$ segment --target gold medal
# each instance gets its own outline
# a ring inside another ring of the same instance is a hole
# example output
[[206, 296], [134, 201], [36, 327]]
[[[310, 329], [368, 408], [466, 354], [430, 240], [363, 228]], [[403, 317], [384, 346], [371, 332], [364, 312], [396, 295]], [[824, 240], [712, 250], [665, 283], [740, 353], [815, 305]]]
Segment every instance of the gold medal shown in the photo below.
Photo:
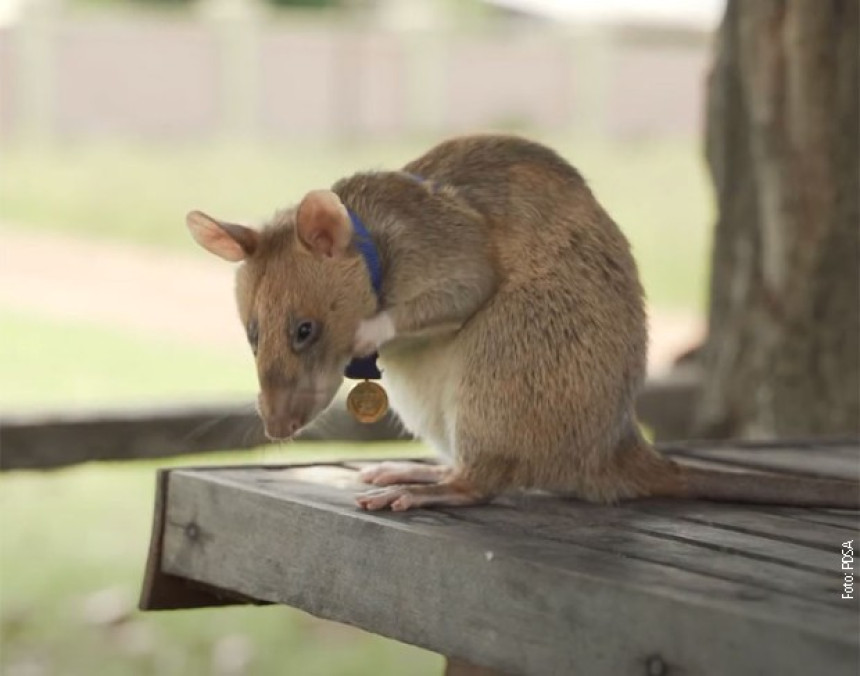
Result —
[[379, 384], [365, 380], [354, 387], [349, 393], [347, 399], [347, 408], [356, 420], [362, 423], [374, 423], [381, 419], [388, 410], [388, 400], [386, 392]]

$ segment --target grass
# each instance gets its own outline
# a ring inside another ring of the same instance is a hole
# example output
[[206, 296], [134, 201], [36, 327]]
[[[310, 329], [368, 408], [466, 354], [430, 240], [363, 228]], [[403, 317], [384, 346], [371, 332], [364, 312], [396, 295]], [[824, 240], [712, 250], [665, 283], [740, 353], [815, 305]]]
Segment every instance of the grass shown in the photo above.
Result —
[[243, 353], [230, 356], [214, 351], [145, 338], [117, 329], [91, 325], [83, 321], [54, 321], [32, 314], [5, 311], [0, 318], [0, 383], [0, 410], [52, 408], [94, 407], [122, 403], [127, 404], [175, 401], [193, 399], [198, 401], [243, 398], [251, 401], [256, 389], [256, 376], [249, 356]]
[[[313, 446], [298, 444], [277, 449], [150, 462], [103, 463], [50, 472], [11, 472], [0, 479], [0, 672], [76, 675], [179, 676], [216, 673], [339, 675], [440, 674], [442, 664], [436, 655], [282, 608], [237, 608], [142, 614], [134, 611], [147, 550], [156, 466], [190, 463], [267, 462], [327, 457], [415, 454], [421, 447], [399, 444]], [[198, 398], [217, 391], [238, 396], [253, 391], [253, 369], [240, 357], [234, 359], [79, 323], [58, 322], [16, 313], [0, 319], [0, 379], [3, 383], [1, 407], [5, 409], [56, 403], [92, 404], [116, 400]], [[231, 647], [251, 660], [243, 671], [230, 672], [226, 667]], [[108, 617], [100, 620], [97, 605], [106, 605]]]
[[[330, 185], [336, 178], [361, 169], [398, 167], [430, 146], [428, 138], [386, 143], [370, 141], [338, 146], [258, 144], [164, 145], [95, 144], [62, 146], [40, 150], [13, 146], [4, 149], [4, 170], [0, 176], [0, 218], [22, 228], [34, 228], [116, 239], [192, 252], [192, 246], [182, 223], [185, 212], [196, 207], [227, 219], [259, 221], [313, 188]], [[697, 142], [682, 139], [620, 144], [578, 140], [568, 137], [534, 135], [558, 149], [584, 173], [601, 201], [630, 237], [649, 296], [656, 305], [700, 310], [704, 305], [709, 234], [713, 220], [713, 206]]]

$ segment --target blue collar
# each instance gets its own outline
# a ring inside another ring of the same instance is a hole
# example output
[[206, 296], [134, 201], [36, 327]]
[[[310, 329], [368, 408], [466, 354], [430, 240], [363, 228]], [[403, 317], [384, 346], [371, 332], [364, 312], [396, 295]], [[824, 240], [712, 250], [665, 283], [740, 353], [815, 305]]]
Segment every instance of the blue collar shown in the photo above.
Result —
[[[356, 245], [366, 264], [374, 292], [378, 301], [380, 297], [382, 281], [382, 272], [379, 254], [373, 239], [357, 214], [349, 209], [348, 213], [355, 233]], [[381, 374], [376, 364], [377, 354], [362, 358], [353, 358], [346, 368], [345, 376], [351, 379], [362, 380], [381, 379]]]
[[348, 213], [351, 220], [356, 239], [356, 244], [366, 263], [374, 292], [378, 299], [381, 293], [382, 273], [380, 260], [377, 248], [370, 234], [357, 214], [349, 209]]

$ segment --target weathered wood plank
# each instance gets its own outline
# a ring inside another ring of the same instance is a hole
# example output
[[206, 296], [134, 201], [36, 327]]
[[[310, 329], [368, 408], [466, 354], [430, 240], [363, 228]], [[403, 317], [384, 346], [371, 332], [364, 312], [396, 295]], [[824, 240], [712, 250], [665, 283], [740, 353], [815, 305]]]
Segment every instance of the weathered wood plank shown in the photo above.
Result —
[[742, 533], [749, 533], [768, 538], [816, 548], [828, 552], [832, 551], [833, 543], [845, 533], [844, 529], [834, 526], [824, 526], [812, 529], [799, 525], [796, 520], [784, 515], [768, 513], [763, 506], [751, 511], [748, 506], [721, 503], [693, 502], [685, 503], [683, 509], [678, 509], [678, 504], [674, 502], [656, 503], [638, 503], [637, 508], [643, 511], [652, 512], [683, 521], [701, 523]]
[[[819, 589], [824, 598], [814, 599], [764, 585], [770, 575], [800, 576], [809, 591], [831, 574], [822, 568], [821, 550], [786, 540], [772, 562], [758, 536], [752, 558], [740, 539], [730, 548], [704, 547], [677, 567], [649, 557], [670, 557], [695, 544], [697, 524], [686, 520], [670, 538], [657, 542], [653, 531], [669, 529], [669, 517], [625, 507], [613, 521], [604, 509], [546, 498], [540, 511], [532, 500], [516, 509], [494, 506], [455, 511], [419, 511], [403, 514], [366, 514], [353, 508], [354, 473], [346, 468], [315, 468], [295, 472], [268, 468], [170, 472], [162, 571], [230, 590], [258, 599], [286, 604], [504, 672], [524, 674], [642, 674], [649, 665], [662, 664], [668, 674], [819, 674], [824, 664], [828, 674], [855, 674], [857, 665], [857, 600], [843, 602], [826, 582]], [[749, 564], [748, 579], [724, 579], [717, 570], [741, 559]], [[723, 532], [711, 525], [703, 524], [712, 546]], [[702, 572], [689, 569], [695, 558], [714, 565]], [[654, 544], [648, 552], [637, 551], [646, 541]], [[841, 580], [837, 564], [833, 564], [832, 579]]]
[[[542, 507], [533, 501], [525, 508], [513, 502], [510, 508], [469, 514], [466, 518], [491, 530], [524, 538], [531, 534], [560, 543], [568, 543], [594, 551], [662, 565], [712, 578], [748, 584], [752, 588], [783, 594], [826, 605], [839, 591], [842, 580], [833, 574], [832, 557], [842, 540], [832, 542], [828, 552], [775, 542], [780, 549], [772, 555], [768, 552], [766, 539], [730, 531], [724, 533], [708, 525], [691, 523], [653, 515], [635, 508], [560, 505], [550, 500]], [[683, 515], [685, 504], [677, 504], [676, 511]], [[819, 567], [828, 562], [828, 568]], [[448, 515], [457, 518], [453, 511]]]
[[[691, 502], [665, 504], [654, 501], [644, 501], [630, 507], [611, 507], [539, 497], [525, 496], [518, 498], [510, 497], [498, 500], [493, 510], [435, 510], [426, 514], [425, 519], [443, 518], [449, 523], [465, 519], [491, 533], [569, 544], [669, 566], [719, 578], [746, 582], [772, 591], [799, 596], [818, 602], [838, 590], [839, 582], [832, 574], [832, 556], [849, 531], [832, 527], [828, 547], [808, 547], [796, 542], [773, 540], [756, 534], [748, 535], [730, 530], [724, 532], [710, 525], [681, 520], [688, 507], [698, 512], [703, 508], [725, 513], [730, 506]], [[340, 499], [339, 490], [353, 485], [353, 477], [346, 474], [339, 487], [314, 484], [332, 471], [324, 467], [274, 470], [252, 478], [238, 470], [238, 474], [229, 471], [220, 475], [242, 482], [260, 483], [275, 494], [288, 499], [299, 497], [331, 500]], [[789, 521], [796, 540], [812, 530], [804, 525]], [[662, 505], [664, 513], [649, 514], [648, 508]], [[714, 556], [715, 550], [729, 556]]]
[[[221, 404], [68, 412], [34, 412], [26, 414], [5, 414], [0, 417], [0, 470], [46, 469], [99, 460], [121, 460], [168, 457], [186, 454], [253, 448], [269, 444], [253, 404]], [[301, 440], [342, 439], [358, 441], [380, 438], [403, 438], [402, 428], [393, 413], [373, 425], [360, 425], [336, 405], [316, 424], [301, 433]]]
[[256, 603], [255, 599], [221, 589], [212, 588], [202, 583], [163, 573], [160, 568], [163, 551], [163, 535], [165, 523], [165, 503], [168, 472], [162, 469], [156, 476], [156, 494], [154, 506], [152, 530], [152, 540], [145, 568], [140, 607], [163, 610], [170, 609], [227, 605], [238, 603]]
[[53, 468], [95, 460], [118, 460], [152, 458], [217, 450], [253, 448], [266, 442], [261, 425], [252, 406], [209, 405], [203, 406], [54, 414], [5, 415], [0, 421], [0, 470]]
[[765, 470], [800, 475], [832, 477], [860, 476], [860, 444], [854, 445], [821, 442], [817, 445], [798, 444], [792, 447], [775, 447], [763, 444], [742, 444], [727, 442], [708, 446], [701, 444], [691, 445], [683, 450], [671, 449], [668, 454], [678, 459], [691, 458], [729, 467]]
[[814, 509], [807, 509], [783, 507], [773, 507], [774, 512], [794, 519], [822, 526], [832, 526], [842, 528], [849, 528], [855, 530], [860, 530], [860, 518], [857, 513], [845, 512], [837, 512], [832, 510]]
[[448, 658], [446, 661], [446, 667], [444, 672], [444, 676], [504, 676], [501, 672], [489, 668], [478, 666], [456, 658]]
[[747, 448], [765, 453], [769, 453], [774, 450], [807, 451], [824, 451], [830, 454], [856, 454], [860, 443], [860, 437], [814, 437], [810, 438], [746, 440], [730, 439], [714, 440], [702, 439], [668, 443], [663, 445], [668, 449], [676, 449], [682, 451], [691, 451], [695, 453], [698, 449], [723, 448]]
[[659, 441], [669, 441], [689, 438], [692, 428], [694, 409], [701, 387], [701, 380], [697, 369], [677, 369], [664, 377], [649, 380], [637, 398], [636, 409], [640, 421], [650, 429], [655, 439]]

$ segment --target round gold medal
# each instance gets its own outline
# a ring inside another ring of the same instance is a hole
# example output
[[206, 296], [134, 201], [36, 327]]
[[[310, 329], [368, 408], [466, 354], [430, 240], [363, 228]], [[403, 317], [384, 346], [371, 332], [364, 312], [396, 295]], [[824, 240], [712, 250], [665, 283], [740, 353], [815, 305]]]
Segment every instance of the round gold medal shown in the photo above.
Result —
[[388, 410], [388, 400], [386, 392], [379, 384], [367, 380], [355, 386], [349, 393], [347, 399], [347, 408], [356, 420], [362, 423], [374, 423], [381, 419]]

